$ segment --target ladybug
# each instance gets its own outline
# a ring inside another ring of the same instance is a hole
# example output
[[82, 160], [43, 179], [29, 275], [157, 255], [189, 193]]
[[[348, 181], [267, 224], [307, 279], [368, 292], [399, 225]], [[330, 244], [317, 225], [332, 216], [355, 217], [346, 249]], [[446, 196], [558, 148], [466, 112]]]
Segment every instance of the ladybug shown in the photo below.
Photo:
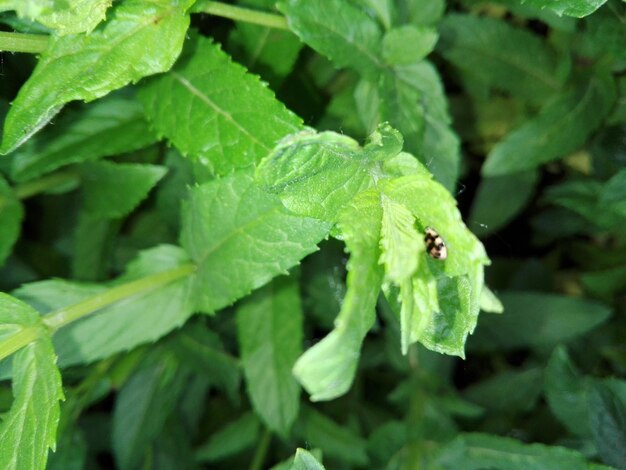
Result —
[[434, 259], [443, 260], [447, 259], [447, 249], [445, 243], [442, 238], [438, 233], [438, 232], [431, 227], [426, 227], [424, 240], [428, 254]]

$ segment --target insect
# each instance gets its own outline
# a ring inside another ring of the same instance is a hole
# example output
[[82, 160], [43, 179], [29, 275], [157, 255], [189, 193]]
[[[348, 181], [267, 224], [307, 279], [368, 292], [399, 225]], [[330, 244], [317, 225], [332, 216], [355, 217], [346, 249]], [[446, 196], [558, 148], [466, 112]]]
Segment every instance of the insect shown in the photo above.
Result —
[[443, 260], [447, 259], [447, 249], [445, 243], [442, 238], [438, 233], [438, 232], [431, 227], [426, 227], [424, 240], [428, 254], [434, 259]]

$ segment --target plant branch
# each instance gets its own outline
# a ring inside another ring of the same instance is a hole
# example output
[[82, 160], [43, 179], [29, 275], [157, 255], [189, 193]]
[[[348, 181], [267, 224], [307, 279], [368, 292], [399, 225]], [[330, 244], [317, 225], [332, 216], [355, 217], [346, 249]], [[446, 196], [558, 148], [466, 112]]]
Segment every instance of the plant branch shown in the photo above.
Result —
[[267, 455], [271, 438], [271, 433], [269, 429], [265, 428], [265, 429], [257, 446], [256, 450], [249, 468], [249, 470], [261, 470]]
[[53, 332], [102, 308], [112, 304], [120, 300], [153, 290], [157, 288], [189, 275], [195, 271], [196, 266], [192, 264], [187, 264], [179, 267], [148, 276], [126, 283], [119, 285], [99, 294], [95, 295], [73, 305], [58, 310], [44, 317], [43, 321]]
[[41, 333], [41, 330], [35, 327], [24, 327], [15, 333], [4, 338], [0, 343], [0, 360], [1, 360], [9, 356], [38, 338]]
[[65, 171], [54, 173], [16, 186], [14, 190], [15, 196], [19, 199], [25, 199], [40, 193], [53, 189], [55, 189], [65, 184], [77, 182], [79, 178], [79, 174], [76, 171], [68, 170]]
[[205, 0], [200, 0], [194, 6], [191, 11], [197, 13], [205, 13], [230, 19], [264, 26], [278, 29], [289, 30], [285, 17], [277, 14], [269, 13], [227, 4], [221, 2]]
[[32, 53], [41, 53], [48, 47], [48, 36], [39, 34], [31, 34], [12, 32], [0, 32], [0, 51]]

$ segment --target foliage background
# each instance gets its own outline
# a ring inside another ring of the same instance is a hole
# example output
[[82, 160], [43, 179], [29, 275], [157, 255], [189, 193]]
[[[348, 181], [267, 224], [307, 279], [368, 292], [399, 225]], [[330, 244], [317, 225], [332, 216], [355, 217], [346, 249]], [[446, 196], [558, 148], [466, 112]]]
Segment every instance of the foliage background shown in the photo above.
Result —
[[[283, 0], [242, 0], [235, 5], [189, 0], [2, 1], [0, 47], [3, 51], [0, 108], [4, 114], [0, 167], [0, 287], [5, 293], [0, 298], [1, 468], [322, 468], [493, 468], [626, 468], [626, 250], [624, 224], [626, 217], [626, 6], [618, 0]], [[450, 261], [410, 265], [411, 253], [428, 258], [402, 220], [436, 220], [450, 247]], [[422, 308], [453, 308], [452, 337], [425, 327], [406, 308], [408, 289]], [[381, 220], [393, 227], [379, 244], [379, 207], [369, 204], [373, 189], [394, 197]], [[481, 240], [492, 263], [484, 272], [491, 291], [482, 289], [483, 247], [458, 223], [452, 197], [456, 198], [465, 223]], [[452, 295], [464, 281], [473, 284], [466, 301]], [[280, 138], [302, 130], [303, 124], [323, 133], [298, 134], [277, 147]], [[378, 168], [397, 179], [377, 186]], [[476, 320], [479, 298], [483, 312], [473, 335], [464, 343]], [[393, 181], [421, 182], [408, 192]], [[434, 285], [443, 278], [456, 281], [450, 290]]]

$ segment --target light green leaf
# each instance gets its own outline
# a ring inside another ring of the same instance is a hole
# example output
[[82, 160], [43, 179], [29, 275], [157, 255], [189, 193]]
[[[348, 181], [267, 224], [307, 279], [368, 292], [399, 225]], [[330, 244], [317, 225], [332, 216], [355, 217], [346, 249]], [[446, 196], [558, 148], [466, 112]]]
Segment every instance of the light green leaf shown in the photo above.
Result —
[[559, 15], [566, 15], [580, 18], [589, 15], [595, 11], [608, 0], [525, 0], [526, 4], [539, 8], [547, 8], [552, 10]]
[[260, 423], [256, 416], [252, 413], [245, 413], [240, 418], [226, 426], [221, 430], [210, 436], [209, 440], [197, 449], [195, 456], [197, 461], [216, 461], [240, 452], [252, 446], [257, 442], [260, 432]]
[[339, 314], [336, 319], [334, 330], [300, 357], [294, 367], [294, 374], [314, 401], [333, 399], [345, 393], [349, 388], [355, 376], [362, 341], [373, 324], [375, 317], [375, 307], [382, 280], [382, 270], [378, 264], [380, 257], [379, 241], [382, 213], [379, 193], [373, 189], [360, 193], [345, 209], [338, 219], [347, 248], [351, 255], [348, 264], [347, 292]]
[[573, 434], [586, 437], [591, 435], [589, 420], [589, 413], [586, 390], [587, 380], [581, 376], [572, 363], [564, 347], [559, 346], [553, 352], [547, 365], [545, 373], [545, 396], [552, 412]]
[[278, 278], [248, 297], [237, 309], [237, 324], [242, 363], [248, 391], [254, 409], [268, 427], [283, 436], [287, 436], [299, 410], [300, 387], [290, 371], [302, 350], [302, 330], [303, 316], [297, 281], [292, 278]]
[[146, 198], [150, 190], [165, 174], [167, 170], [164, 166], [130, 163], [116, 163], [104, 161], [85, 163], [81, 169], [83, 187], [84, 207], [91, 215], [103, 218], [121, 218], [132, 212], [141, 201]]
[[299, 36], [301, 40], [322, 54], [330, 58], [337, 67], [351, 67], [366, 77], [374, 79], [382, 65], [380, 61], [382, 34], [378, 25], [365, 11], [352, 3], [341, 0], [287, 0], [278, 4], [278, 8], [286, 15], [290, 29]]
[[563, 447], [538, 444], [526, 444], [513, 439], [493, 435], [473, 433], [474, 434], [462, 434], [440, 450], [434, 464], [441, 468], [446, 469], [482, 470], [486, 468], [492, 468], [512, 470], [526, 470], [530, 469], [545, 470], [561, 470], [565, 468], [573, 470], [589, 470], [589, 465], [583, 454]]
[[314, 217], [334, 222], [342, 208], [360, 191], [372, 185], [374, 176], [379, 172], [379, 160], [393, 157], [401, 150], [402, 137], [388, 125], [383, 124], [370, 138], [370, 142], [362, 149], [351, 138], [330, 132], [316, 133], [306, 131], [289, 136], [279, 143], [276, 149], [262, 161], [257, 170], [256, 177], [258, 182], [269, 191], [278, 194], [285, 206], [293, 212], [302, 215]]
[[438, 33], [433, 27], [422, 27], [406, 25], [392, 29], [385, 34], [382, 44], [382, 54], [385, 60], [388, 65], [406, 65], [417, 62], [425, 57], [433, 50], [438, 38]]
[[55, 450], [56, 432], [60, 416], [59, 400], [63, 400], [63, 394], [60, 374], [56, 364], [56, 356], [47, 332], [36, 311], [23, 302], [0, 292], [0, 338], [21, 332], [33, 341], [12, 356], [13, 391], [14, 401], [9, 411], [3, 415], [0, 424], [0, 468], [10, 470], [43, 470], [46, 466], [49, 448]]
[[497, 176], [529, 170], [564, 156], [582, 146], [608, 115], [612, 108], [616, 97], [614, 80], [607, 74], [596, 74], [545, 105], [538, 115], [509, 134], [490, 152], [482, 170], [483, 176]]
[[249, 170], [193, 188], [183, 208], [182, 245], [199, 267], [194, 276], [193, 292], [196, 308], [206, 313], [211, 313], [232, 303], [297, 264], [303, 257], [317, 249], [317, 245], [330, 229], [329, 224], [312, 219], [294, 216], [285, 209], [275, 197], [264, 192], [255, 185]]
[[444, 57], [472, 79], [491, 87], [510, 92], [514, 95], [541, 103], [561, 88], [562, 80], [559, 76], [556, 55], [545, 43], [529, 31], [511, 26], [505, 22], [492, 18], [467, 15], [452, 14], [445, 17], [441, 25], [439, 47]]
[[611, 313], [610, 309], [597, 302], [551, 294], [527, 292], [501, 292], [499, 296], [505, 308], [505, 314], [488, 316], [482, 319], [479, 327], [470, 341], [471, 349], [483, 351], [507, 351], [527, 347], [551, 347], [586, 333], [606, 321]]
[[52, 29], [59, 35], [75, 34], [85, 32], [89, 33], [104, 19], [106, 10], [110, 7], [112, 0], [6, 0], [0, 5], [1, 9], [15, 10], [18, 15], [27, 17]]
[[485, 285], [481, 293], [479, 302], [481, 310], [490, 313], [501, 313], [504, 311], [504, 307], [501, 302], [493, 292]]
[[[61, 366], [89, 363], [116, 353], [129, 350], [141, 344], [155, 341], [177, 327], [181, 326], [193, 312], [190, 296], [191, 279], [187, 277], [170, 283], [157, 289], [144, 292], [100, 310], [96, 313], [64, 327], [56, 332], [53, 338]], [[47, 280], [24, 285], [16, 291], [15, 295], [29, 303], [43, 314], [60, 309], [104, 292], [107, 288], [101, 285], [83, 284], [59, 280]], [[126, 274], [118, 279], [117, 283], [130, 281], [153, 274], [180, 267], [190, 262], [181, 248], [173, 246], [163, 245], [158, 247], [141, 252], [137, 259], [128, 265]]]
[[140, 104], [135, 99], [115, 93], [89, 105], [84, 105], [62, 114], [53, 126], [46, 127], [41, 133], [37, 134], [11, 155], [12, 162], [11, 173], [12, 178], [18, 181], [26, 181], [66, 165], [137, 150], [155, 142], [156, 137], [149, 127]]
[[299, 423], [298, 429], [301, 434], [300, 439], [314, 447], [319, 447], [324, 454], [352, 465], [361, 467], [370, 468], [368, 465], [369, 461], [366, 450], [366, 441], [347, 426], [342, 426], [319, 412], [310, 407], [303, 407]]
[[509, 223], [526, 206], [533, 194], [539, 177], [539, 172], [533, 170], [524, 172], [482, 179], [473, 202], [469, 218], [478, 225], [473, 231], [479, 236], [486, 237]]
[[405, 150], [415, 155], [434, 175], [437, 180], [451, 191], [454, 187], [458, 176], [460, 159], [458, 138], [451, 128], [451, 120], [448, 113], [446, 99], [440, 78], [435, 68], [429, 62], [424, 61], [411, 65], [394, 67], [393, 72], [386, 72], [379, 83], [379, 90], [382, 118], [387, 120], [403, 134], [405, 142]]
[[0, 267], [10, 253], [13, 245], [17, 239], [20, 231], [23, 214], [23, 210], [22, 205], [15, 195], [13, 188], [10, 187], [4, 178], [0, 174]]
[[[601, 458], [604, 462], [617, 468], [624, 468], [626, 460], [626, 382], [620, 381], [621, 387], [610, 387], [602, 383], [594, 382], [589, 392], [588, 401], [590, 424], [593, 437]], [[621, 397], [616, 391], [621, 390]]]
[[315, 456], [306, 450], [298, 447], [293, 463], [292, 470], [325, 470], [325, 468], [315, 457]]
[[259, 162], [283, 136], [301, 129], [301, 120], [285, 108], [259, 78], [248, 73], [245, 68], [235, 63], [211, 40], [194, 35], [181, 59], [170, 73], [160, 76], [145, 84], [140, 95], [148, 116], [160, 134], [172, 142], [183, 154], [195, 159], [217, 174], [224, 175]]
[[116, 462], [121, 470], [134, 469], [139, 466], [148, 447], [161, 431], [169, 415], [173, 410], [186, 384], [187, 372], [172, 353], [155, 349], [124, 384], [117, 395], [112, 420], [112, 447]]
[[128, 0], [117, 4], [112, 10], [109, 21], [91, 34], [73, 35], [61, 37], [52, 36], [48, 47], [28, 81], [22, 86], [5, 120], [1, 152], [7, 154], [21, 145], [40, 129], [68, 102], [75, 100], [91, 101], [144, 76], [168, 70], [179, 54], [190, 19], [184, 12], [191, 0]]
[[444, 14], [446, 8], [446, 4], [445, 0], [409, 0], [405, 1], [407, 12], [407, 21], [418, 26], [431, 26], [439, 23]]

